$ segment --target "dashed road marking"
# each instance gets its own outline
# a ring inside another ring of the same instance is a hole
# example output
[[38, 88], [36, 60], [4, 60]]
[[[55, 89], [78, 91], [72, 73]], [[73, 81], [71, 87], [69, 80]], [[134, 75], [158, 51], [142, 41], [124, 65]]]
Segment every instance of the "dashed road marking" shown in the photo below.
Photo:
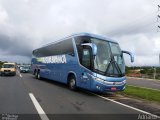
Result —
[[19, 73], [20, 77], [24, 77], [20, 74]]
[[38, 113], [42, 120], [49, 120], [49, 119], [44, 111], [36, 99], [32, 93], [29, 93], [29, 95]]
[[18, 69], [17, 72], [21, 78], [23, 77]]

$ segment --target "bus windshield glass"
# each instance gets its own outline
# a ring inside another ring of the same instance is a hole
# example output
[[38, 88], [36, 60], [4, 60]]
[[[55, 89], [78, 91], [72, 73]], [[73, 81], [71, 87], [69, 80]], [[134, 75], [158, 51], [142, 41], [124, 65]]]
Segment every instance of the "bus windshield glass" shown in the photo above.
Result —
[[125, 70], [124, 60], [122, 54], [121, 50], [118, 44], [116, 43], [106, 41], [93, 38], [92, 40], [91, 38], [92, 43], [96, 44], [97, 48], [97, 54], [94, 60], [94, 67], [95, 71], [99, 72], [107, 76], [124, 76]]

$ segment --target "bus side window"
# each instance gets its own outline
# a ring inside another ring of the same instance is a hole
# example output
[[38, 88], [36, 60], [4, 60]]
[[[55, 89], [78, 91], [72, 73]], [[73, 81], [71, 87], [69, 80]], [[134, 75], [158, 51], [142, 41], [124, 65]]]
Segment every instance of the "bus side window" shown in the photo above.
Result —
[[81, 64], [85, 67], [89, 69], [91, 69], [91, 58], [90, 49], [88, 49], [84, 48], [82, 51], [82, 62], [81, 60], [82, 63]]

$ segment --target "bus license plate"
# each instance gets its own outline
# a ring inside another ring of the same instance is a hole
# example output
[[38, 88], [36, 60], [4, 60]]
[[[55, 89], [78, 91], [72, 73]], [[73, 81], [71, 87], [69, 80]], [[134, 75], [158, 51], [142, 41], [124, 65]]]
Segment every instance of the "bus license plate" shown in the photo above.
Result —
[[112, 87], [111, 90], [115, 91], [116, 89], [117, 91], [116, 87]]

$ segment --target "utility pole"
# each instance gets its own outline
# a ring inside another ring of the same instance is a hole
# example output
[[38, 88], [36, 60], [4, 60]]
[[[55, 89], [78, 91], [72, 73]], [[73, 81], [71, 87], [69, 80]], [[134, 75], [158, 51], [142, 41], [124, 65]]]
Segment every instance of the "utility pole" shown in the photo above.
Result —
[[160, 53], [159, 55], [159, 66], [160, 64]]
[[160, 9], [160, 5], [156, 5], [158, 6], [158, 10], [157, 21], [157, 32], [160, 32], [160, 21], [159, 23], [160, 18], [160, 14], [159, 13]]
[[153, 78], [156, 79], [156, 67], [154, 67], [154, 71]]

